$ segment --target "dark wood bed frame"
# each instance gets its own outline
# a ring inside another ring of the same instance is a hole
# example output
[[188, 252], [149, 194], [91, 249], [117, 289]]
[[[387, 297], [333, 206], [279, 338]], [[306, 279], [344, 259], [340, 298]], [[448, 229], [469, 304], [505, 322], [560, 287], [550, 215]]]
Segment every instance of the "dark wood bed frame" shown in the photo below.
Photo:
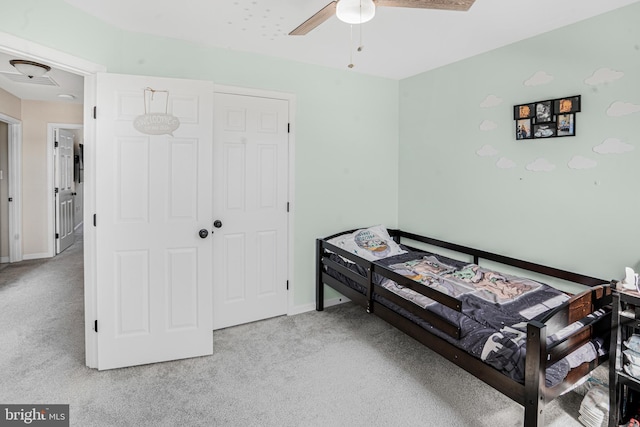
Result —
[[[330, 286], [349, 299], [412, 337], [502, 393], [524, 407], [524, 427], [544, 426], [544, 408], [546, 404], [572, 387], [607, 358], [600, 358], [572, 369], [563, 382], [551, 388], [545, 386], [545, 369], [595, 337], [604, 337], [605, 343], [611, 327], [611, 282], [591, 277], [451, 243], [399, 230], [388, 230], [393, 239], [413, 250], [420, 250], [405, 244], [406, 240], [428, 244], [472, 256], [475, 264], [483, 259], [591, 287], [584, 292], [574, 295], [562, 305], [554, 309], [539, 321], [528, 321], [527, 332], [524, 384], [519, 383], [401, 315], [391, 310], [374, 299], [375, 293], [418, 316], [442, 331], [454, 337], [459, 336], [460, 332], [456, 326], [420, 308], [374, 283], [373, 276], [377, 273], [458, 311], [462, 310], [460, 300], [419, 284], [380, 265], [352, 254], [327, 242], [331, 238], [357, 230], [351, 230], [316, 240], [316, 311], [324, 310], [324, 284]], [[593, 323], [575, 331], [562, 340], [547, 347], [547, 337], [576, 321], [601, 308], [607, 309], [607, 314]], [[336, 271], [358, 283], [367, 290], [364, 295], [326, 273], [326, 267]], [[359, 265], [367, 274], [361, 275], [331, 260], [329, 252], [335, 253]]]

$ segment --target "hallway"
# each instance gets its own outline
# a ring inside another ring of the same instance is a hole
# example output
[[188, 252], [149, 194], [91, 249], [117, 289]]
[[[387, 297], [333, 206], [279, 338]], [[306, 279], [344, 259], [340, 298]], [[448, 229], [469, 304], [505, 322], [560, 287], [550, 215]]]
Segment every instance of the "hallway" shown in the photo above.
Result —
[[[44, 378], [29, 371], [36, 367], [48, 366], [47, 372], [71, 372], [78, 369], [84, 369], [84, 320], [83, 309], [84, 305], [83, 282], [83, 237], [81, 226], [76, 233], [76, 243], [54, 258], [25, 261], [7, 265], [0, 273], [0, 321], [3, 327], [0, 331], [0, 340], [2, 347], [12, 351], [4, 351], [0, 361], [0, 371], [30, 380], [21, 383], [25, 390], [14, 390], [16, 396], [25, 395], [39, 389], [38, 382], [57, 382], [55, 377]], [[6, 390], [12, 386], [3, 383], [0, 388]]]

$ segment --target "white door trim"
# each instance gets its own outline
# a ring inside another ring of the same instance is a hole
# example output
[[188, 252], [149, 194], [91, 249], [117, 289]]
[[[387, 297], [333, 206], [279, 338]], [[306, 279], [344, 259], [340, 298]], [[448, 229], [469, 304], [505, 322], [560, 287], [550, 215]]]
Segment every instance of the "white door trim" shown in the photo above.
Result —
[[291, 93], [279, 92], [275, 91], [216, 84], [214, 84], [214, 93], [222, 93], [284, 100], [288, 101], [290, 130], [289, 128], [289, 138], [288, 167], [289, 171], [288, 188], [289, 213], [288, 218], [288, 242], [287, 267], [289, 286], [289, 291], [287, 309], [287, 315], [291, 315], [297, 313], [294, 309], [295, 303], [294, 262], [294, 226], [295, 202], [294, 198], [295, 194], [295, 125], [296, 95]]
[[[26, 59], [46, 63], [56, 68], [77, 74], [85, 77], [84, 104], [84, 138], [85, 177], [84, 220], [85, 224], [92, 224], [95, 210], [95, 127], [92, 112], [95, 101], [95, 73], [106, 71], [106, 67], [66, 53], [15, 36], [4, 32], [0, 32], [0, 51]], [[97, 366], [97, 339], [93, 327], [97, 310], [96, 305], [96, 289], [95, 260], [96, 250], [95, 231], [93, 227], [85, 227], [84, 234], [84, 272], [85, 320], [85, 355], [86, 365], [93, 368]]]
[[23, 260], [22, 247], [22, 201], [21, 192], [22, 186], [21, 182], [22, 172], [22, 122], [12, 117], [0, 113], [0, 120], [8, 124], [8, 194], [13, 200], [9, 205], [9, 262], [18, 262]]
[[96, 158], [95, 154], [96, 144], [96, 125], [93, 115], [93, 109], [96, 105], [97, 81], [96, 73], [84, 77], [84, 103], [83, 122], [84, 126], [83, 139], [84, 148], [83, 157], [84, 172], [83, 201], [83, 221], [85, 225], [83, 229], [84, 253], [84, 288], [85, 304], [84, 308], [85, 334], [85, 355], [86, 365], [91, 368], [98, 368], [98, 339], [94, 323], [97, 318], [97, 274], [96, 270], [97, 258], [97, 244], [94, 217], [96, 210]]
[[65, 71], [84, 76], [106, 71], [106, 67], [66, 53], [58, 50], [54, 49], [20, 38], [8, 33], [0, 32], [0, 51], [21, 57], [21, 58], [36, 61], [42, 61], [55, 68]]
[[56, 242], [54, 237], [55, 233], [55, 199], [54, 195], [55, 187], [55, 169], [54, 165], [55, 159], [54, 147], [55, 137], [55, 129], [64, 129], [79, 130], [85, 127], [81, 124], [49, 123], [47, 125], [47, 214], [47, 239], [48, 257], [53, 257], [56, 253]]

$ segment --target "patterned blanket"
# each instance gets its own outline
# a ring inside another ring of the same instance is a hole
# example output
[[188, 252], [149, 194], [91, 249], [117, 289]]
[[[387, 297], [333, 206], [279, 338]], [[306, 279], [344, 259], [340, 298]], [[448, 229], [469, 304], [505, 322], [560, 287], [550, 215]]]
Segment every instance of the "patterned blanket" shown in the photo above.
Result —
[[[446, 319], [461, 328], [461, 338], [457, 340], [437, 330], [421, 319], [389, 301], [377, 296], [377, 300], [392, 309], [401, 313], [446, 340], [491, 365], [517, 381], [524, 382], [524, 358], [526, 350], [526, 325], [528, 321], [539, 318], [549, 311], [568, 300], [569, 296], [543, 283], [494, 271], [479, 266], [424, 252], [411, 252], [380, 260], [376, 262], [423, 285], [459, 299], [462, 303], [462, 311], [458, 312], [440, 304], [412, 290], [385, 278], [377, 278], [382, 287]], [[580, 357], [560, 361], [547, 370], [547, 385], [552, 386], [562, 381], [573, 364], [591, 360], [604, 351], [599, 343], [591, 343], [589, 348], [583, 350]], [[572, 328], [594, 321], [600, 314], [596, 313]], [[550, 337], [550, 344], [554, 337]]]

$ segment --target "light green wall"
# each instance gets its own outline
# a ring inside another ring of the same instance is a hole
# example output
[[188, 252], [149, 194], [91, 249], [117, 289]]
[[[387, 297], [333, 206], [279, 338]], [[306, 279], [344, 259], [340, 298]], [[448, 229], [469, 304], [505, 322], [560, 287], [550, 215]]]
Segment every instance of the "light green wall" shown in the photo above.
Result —
[[210, 48], [190, 43], [126, 32], [109, 26], [70, 7], [63, 0], [3, 0], [0, 30], [106, 66], [109, 72], [210, 80], [216, 83], [295, 93], [297, 105], [295, 116], [295, 163], [294, 248], [294, 288], [296, 305], [312, 303], [315, 299], [313, 254], [315, 238], [358, 226], [380, 223], [397, 226], [398, 148], [398, 81], [356, 74], [348, 70], [336, 70], [257, 55]]
[[[639, 240], [637, 183], [640, 174], [637, 149], [625, 154], [598, 155], [591, 149], [607, 138], [617, 138], [636, 146], [640, 134], [639, 113], [611, 118], [605, 112], [613, 101], [640, 103], [640, 31], [635, 23], [640, 15], [638, 4], [398, 82], [344, 71], [121, 31], [70, 7], [63, 0], [3, 0], [0, 30], [106, 66], [110, 72], [211, 80], [218, 83], [294, 93], [297, 99], [296, 124], [294, 275], [295, 304], [300, 305], [313, 302], [313, 242], [316, 237], [364, 224], [383, 223], [485, 249], [605, 278], [620, 277], [625, 264], [634, 266], [640, 261], [635, 242]], [[581, 93], [584, 110], [577, 115], [577, 137], [515, 142], [511, 107], [515, 104]], [[624, 78], [607, 84], [588, 86], [583, 81], [602, 66], [625, 72]], [[576, 154], [598, 161], [595, 169], [569, 170], [567, 162]], [[524, 167], [540, 156], [557, 165], [552, 172], [529, 172]], [[522, 83], [539, 70], [555, 76], [548, 85], [526, 86]], [[479, 105], [490, 93], [504, 99], [500, 106], [483, 109]], [[475, 152], [488, 143], [500, 153], [492, 157], [480, 157]], [[495, 165], [499, 157], [507, 157], [518, 165], [512, 169], [499, 169]], [[499, 126], [490, 132], [478, 129], [482, 120], [491, 120]]]
[[[402, 228], [499, 253], [550, 265], [606, 279], [623, 277], [623, 266], [635, 266], [640, 260], [640, 162], [640, 113], [617, 117], [609, 117], [605, 111], [616, 100], [640, 105], [640, 3], [564, 28], [400, 81], [400, 121], [399, 224]], [[512, 107], [516, 104], [582, 94], [582, 112], [577, 113], [577, 136], [539, 140], [516, 141]], [[592, 149], [607, 138], [616, 138], [634, 146], [635, 150], [622, 154], [598, 154]], [[623, 78], [609, 83], [591, 86], [583, 81], [604, 66], [625, 73]], [[578, 170], [570, 169], [567, 164], [575, 154], [597, 161], [595, 168]], [[539, 157], [545, 158], [557, 167], [552, 172], [530, 172], [525, 167]], [[524, 82], [540, 70], [555, 77], [549, 84], [525, 87]], [[490, 108], [479, 107], [489, 94], [503, 98], [502, 105]], [[499, 154], [482, 158], [475, 153], [486, 144], [493, 146]], [[500, 169], [495, 164], [502, 156], [517, 164], [513, 169]], [[486, 119], [498, 125], [493, 131], [482, 131], [479, 126]]]

